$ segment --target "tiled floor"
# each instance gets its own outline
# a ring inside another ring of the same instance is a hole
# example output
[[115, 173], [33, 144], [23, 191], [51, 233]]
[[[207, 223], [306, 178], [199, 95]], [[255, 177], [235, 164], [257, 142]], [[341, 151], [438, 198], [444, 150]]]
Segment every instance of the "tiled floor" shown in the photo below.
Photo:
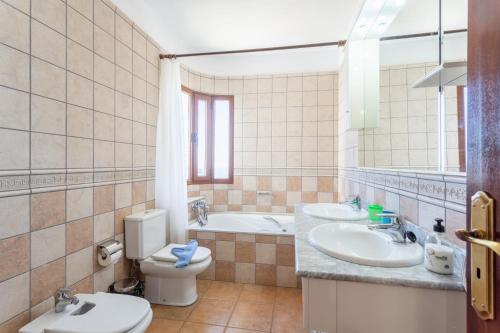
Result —
[[153, 305], [153, 320], [147, 332], [152, 333], [171, 333], [175, 332], [188, 333], [241, 333], [264, 332], [287, 333], [302, 333], [307, 331], [302, 328], [302, 302], [300, 289], [292, 288], [271, 287], [258, 285], [204, 280], [198, 280], [198, 292], [200, 297], [196, 303], [188, 307], [180, 307]]

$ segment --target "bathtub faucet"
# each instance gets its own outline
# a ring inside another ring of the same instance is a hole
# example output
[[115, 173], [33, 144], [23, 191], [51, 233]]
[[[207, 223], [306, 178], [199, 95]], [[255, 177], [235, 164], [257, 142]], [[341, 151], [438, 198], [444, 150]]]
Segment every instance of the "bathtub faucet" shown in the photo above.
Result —
[[195, 202], [192, 206], [192, 210], [196, 215], [196, 219], [197, 223], [201, 226], [205, 226], [206, 225], [208, 221], [207, 216], [208, 209], [208, 205], [205, 200], [200, 200]]

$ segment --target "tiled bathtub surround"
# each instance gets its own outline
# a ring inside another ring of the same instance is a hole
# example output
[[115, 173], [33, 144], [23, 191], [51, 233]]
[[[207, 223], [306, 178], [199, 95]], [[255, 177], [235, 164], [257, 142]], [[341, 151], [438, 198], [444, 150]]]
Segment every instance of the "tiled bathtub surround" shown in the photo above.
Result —
[[281, 236], [239, 233], [189, 231], [189, 239], [197, 239], [200, 246], [205, 246], [211, 250], [213, 260], [210, 267], [197, 278], [202, 279], [243, 283], [285, 287], [298, 287], [298, 279], [295, 273], [295, 248], [293, 236]]
[[214, 77], [194, 72], [184, 68], [182, 72], [182, 84], [193, 90], [213, 94], [234, 95], [235, 106], [234, 129], [234, 154], [235, 182], [231, 185], [193, 185], [188, 187], [190, 196], [204, 195], [213, 209], [217, 211], [252, 211], [293, 212], [294, 204], [300, 202], [331, 202], [336, 200], [337, 133], [337, 74], [332, 72], [286, 74], [282, 75], [233, 77]]
[[81, 293], [105, 290], [112, 281], [128, 275], [128, 264], [124, 259], [104, 269], [96, 264], [96, 244], [114, 238], [123, 241], [123, 216], [154, 206], [154, 159], [158, 88], [158, 46], [108, 1], [94, 0], [73, 1], [49, 0], [2, 1], [0, 5], [0, 20], [3, 24], [0, 34], [0, 293], [0, 332], [15, 332], [26, 322], [54, 306], [53, 294], [58, 287], [71, 286]]

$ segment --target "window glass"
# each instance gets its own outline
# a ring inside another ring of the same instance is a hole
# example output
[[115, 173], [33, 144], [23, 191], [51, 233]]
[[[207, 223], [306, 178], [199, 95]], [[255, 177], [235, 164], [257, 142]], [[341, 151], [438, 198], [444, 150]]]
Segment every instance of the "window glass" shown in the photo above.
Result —
[[214, 152], [214, 179], [228, 179], [230, 170], [230, 140], [230, 104], [228, 100], [214, 100], [214, 147], [213, 145]]
[[198, 100], [197, 111], [198, 122], [197, 127], [197, 168], [196, 172], [199, 177], [203, 177], [207, 176], [207, 125], [208, 113], [207, 102], [204, 100]]

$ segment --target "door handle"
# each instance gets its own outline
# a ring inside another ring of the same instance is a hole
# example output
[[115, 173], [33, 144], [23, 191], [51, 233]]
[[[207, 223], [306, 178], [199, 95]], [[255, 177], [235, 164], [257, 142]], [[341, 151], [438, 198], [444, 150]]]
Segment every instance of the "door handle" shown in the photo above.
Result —
[[500, 242], [498, 242], [486, 239], [486, 232], [482, 230], [476, 229], [469, 231], [462, 229], [457, 229], [454, 234], [461, 240], [486, 247], [494, 252], [498, 255], [500, 255]]

